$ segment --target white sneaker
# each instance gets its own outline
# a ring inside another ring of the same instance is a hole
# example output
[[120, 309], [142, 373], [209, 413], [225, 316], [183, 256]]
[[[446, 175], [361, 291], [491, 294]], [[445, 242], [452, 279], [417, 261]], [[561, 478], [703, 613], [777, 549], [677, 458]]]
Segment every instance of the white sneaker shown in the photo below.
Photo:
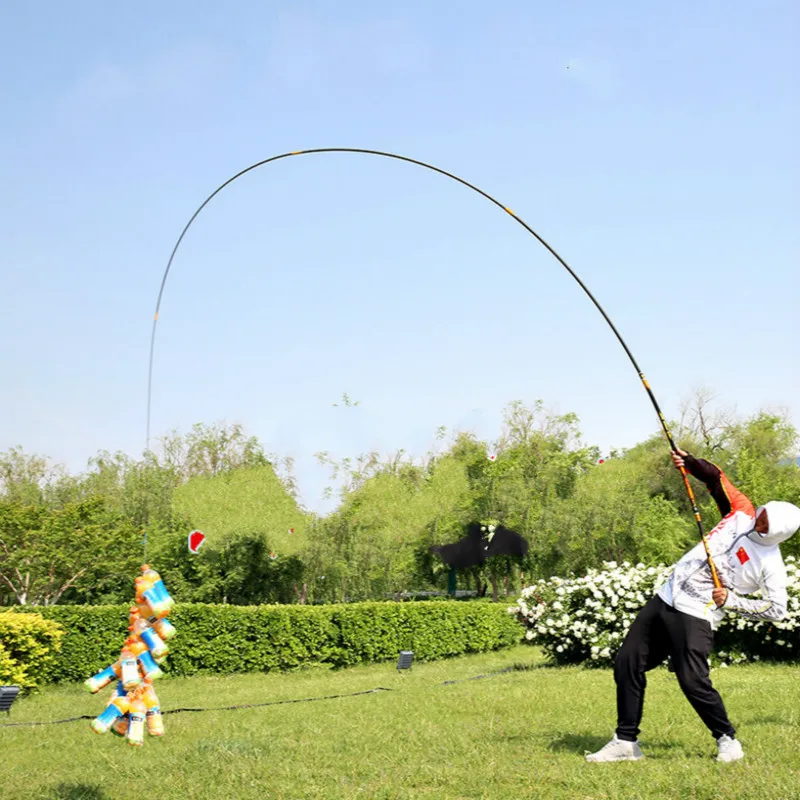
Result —
[[724, 762], [730, 762], [742, 759], [744, 755], [742, 746], [738, 739], [733, 739], [727, 735], [723, 735], [717, 740], [718, 748], [718, 754], [715, 761]]
[[618, 739], [615, 733], [611, 741], [606, 744], [602, 749], [595, 753], [586, 755], [586, 762], [592, 762], [636, 761], [645, 757], [639, 746], [638, 741], [632, 742]]

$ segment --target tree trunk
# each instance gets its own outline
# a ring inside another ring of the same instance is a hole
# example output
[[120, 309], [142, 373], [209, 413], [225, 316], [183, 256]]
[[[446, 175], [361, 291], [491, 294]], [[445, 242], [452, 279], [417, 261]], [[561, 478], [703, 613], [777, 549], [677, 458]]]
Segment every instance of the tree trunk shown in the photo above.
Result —
[[307, 591], [308, 587], [306, 581], [303, 584], [302, 592], [298, 590], [297, 583], [294, 583], [294, 590], [296, 595], [298, 599], [299, 604], [305, 605], [307, 601]]
[[493, 602], [498, 602], [499, 598], [498, 584], [498, 580], [495, 571], [492, 571], [491, 574], [492, 594], [493, 598]]

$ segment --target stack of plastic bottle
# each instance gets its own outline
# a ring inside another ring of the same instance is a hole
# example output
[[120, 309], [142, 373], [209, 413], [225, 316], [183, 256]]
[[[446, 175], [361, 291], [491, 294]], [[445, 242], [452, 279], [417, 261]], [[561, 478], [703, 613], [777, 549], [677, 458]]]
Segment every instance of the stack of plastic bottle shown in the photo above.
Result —
[[167, 618], [174, 604], [159, 574], [147, 565], [142, 565], [142, 574], [136, 578], [135, 604], [131, 606], [129, 614], [129, 632], [116, 662], [84, 682], [91, 693], [96, 693], [117, 679], [116, 688], [105, 710], [90, 723], [92, 730], [101, 734], [109, 731], [126, 739], [130, 746], [143, 746], [145, 724], [150, 736], [163, 736], [164, 729], [159, 700], [152, 683], [163, 674], [160, 667], [169, 652], [166, 642], [176, 634], [176, 630]]

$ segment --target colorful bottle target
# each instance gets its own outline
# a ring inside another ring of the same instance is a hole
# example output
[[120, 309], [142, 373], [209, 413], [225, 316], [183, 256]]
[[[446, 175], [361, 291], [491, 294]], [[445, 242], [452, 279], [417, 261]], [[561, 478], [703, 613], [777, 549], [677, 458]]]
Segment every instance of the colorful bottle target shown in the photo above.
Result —
[[168, 653], [168, 647], [156, 631], [145, 621], [138, 617], [130, 627], [129, 625], [129, 630], [135, 637], [139, 639], [155, 658], [160, 658]]
[[163, 672], [152, 656], [149, 651], [144, 651], [138, 658], [140, 670], [144, 679], [152, 681], [163, 675]]
[[147, 709], [141, 697], [141, 693], [137, 690], [130, 705], [128, 730], [126, 736], [128, 744], [132, 746], [142, 746], [144, 742], [144, 731]]
[[120, 737], [126, 737], [129, 726], [129, 716], [126, 712], [126, 714], [118, 718], [112, 725], [110, 730], [113, 735]]
[[119, 665], [120, 662], [117, 662], [113, 665], [108, 667], [85, 681], [84, 684], [93, 695], [108, 685], [114, 680], [120, 676], [121, 672]]
[[146, 718], [148, 733], [152, 736], [164, 736], [164, 729], [163, 718], [160, 711], [160, 705], [158, 697], [153, 688], [151, 683], [146, 681], [142, 695], [142, 699], [146, 708]]
[[90, 724], [92, 728], [96, 733], [101, 734], [107, 732], [117, 719], [127, 713], [129, 709], [129, 700], [125, 697], [114, 696], [109, 703], [104, 711], [94, 720]]
[[153, 627], [160, 637], [165, 642], [173, 638], [177, 631], [167, 618], [160, 618], [153, 623]]
[[140, 685], [141, 681], [137, 659], [129, 649], [125, 646], [120, 655], [121, 667], [122, 673], [121, 678], [123, 686], [127, 691], [134, 689]]
[[110, 731], [116, 736], [125, 739], [130, 746], [143, 747], [145, 727], [150, 737], [164, 736], [164, 726], [160, 701], [153, 687], [153, 681], [164, 674], [160, 666], [164, 663], [169, 652], [166, 642], [174, 637], [177, 631], [167, 617], [174, 606], [174, 602], [156, 571], [144, 564], [141, 576], [136, 576], [134, 604], [130, 607], [128, 619], [128, 636], [123, 643], [118, 660], [86, 680], [84, 684], [91, 693], [95, 694], [116, 680], [116, 684], [106, 709], [89, 724], [98, 735]]
[[145, 618], [163, 618], [169, 613], [173, 606], [174, 602], [167, 590], [159, 574], [147, 565], [142, 565], [142, 574], [136, 581], [137, 606], [146, 609]]

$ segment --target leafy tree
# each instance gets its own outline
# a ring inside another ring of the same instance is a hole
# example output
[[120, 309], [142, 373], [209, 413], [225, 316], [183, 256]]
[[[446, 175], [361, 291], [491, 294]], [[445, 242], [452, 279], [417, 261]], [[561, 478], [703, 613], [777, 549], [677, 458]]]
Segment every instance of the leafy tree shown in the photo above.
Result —
[[208, 541], [203, 547], [212, 549], [223, 544], [231, 535], [258, 533], [268, 540], [271, 547], [282, 555], [296, 554], [303, 548], [309, 516], [299, 508], [294, 498], [290, 495], [270, 464], [251, 467], [243, 467], [212, 476], [201, 475], [192, 478], [174, 491], [173, 506], [175, 511], [190, 520], [207, 535]]
[[529, 554], [519, 563], [506, 557], [488, 559], [481, 569], [472, 570], [478, 592], [483, 595], [486, 584], [491, 584], [494, 600], [499, 596], [498, 586], [501, 580], [506, 593], [509, 584], [517, 575], [537, 573], [543, 550], [536, 547], [536, 538], [545, 534], [541, 523], [546, 510], [572, 494], [578, 482], [598, 458], [597, 448], [584, 446], [581, 442], [577, 418], [574, 414], [554, 415], [547, 412], [541, 400], [529, 406], [516, 400], [505, 409], [503, 431], [491, 454], [487, 444], [463, 433], [455, 442], [449, 454], [465, 464], [470, 482], [471, 518], [486, 521], [494, 520], [518, 532], [532, 544]]
[[267, 603], [290, 603], [296, 600], [294, 587], [302, 581], [305, 568], [302, 561], [296, 556], [290, 555], [279, 556], [272, 551], [265, 537], [257, 533], [253, 534], [238, 534], [228, 539], [222, 547], [204, 552], [200, 568], [205, 578], [193, 589], [192, 599], [205, 602], [218, 602], [239, 605], [253, 605]]
[[[676, 507], [664, 497], [658, 472], [654, 467], [654, 438], [647, 443], [592, 468], [578, 482], [573, 495], [550, 505], [542, 515], [543, 535], [536, 544], [536, 553], [542, 576], [583, 571], [604, 561], [653, 561], [670, 560], [680, 555], [691, 542], [693, 526], [690, 517], [681, 515]], [[662, 447], [660, 461], [668, 457]]]
[[182, 437], [176, 430], [161, 439], [162, 457], [165, 464], [184, 480], [199, 476], [208, 477], [239, 469], [265, 466], [268, 462], [262, 446], [256, 437], [246, 435], [241, 424], [226, 425], [221, 423], [210, 424], [196, 423], [190, 432]]
[[77, 493], [82, 497], [103, 496], [126, 518], [138, 526], [149, 526], [168, 519], [172, 513], [173, 493], [179, 481], [179, 476], [174, 469], [159, 462], [153, 453], [145, 453], [144, 457], [137, 461], [122, 453], [113, 454], [103, 451], [89, 461], [89, 471], [82, 476], [77, 486]]
[[[164, 569], [181, 588], [182, 596], [199, 601], [241, 603], [306, 601], [304, 553], [308, 538], [309, 515], [298, 506], [295, 499], [269, 463], [253, 466], [244, 466], [210, 475], [196, 475], [174, 490], [172, 517], [157, 527], [150, 526], [148, 539], [155, 559], [157, 554]], [[207, 539], [198, 555], [188, 554], [185, 537], [194, 526], [203, 531]], [[297, 587], [284, 584], [292, 575], [297, 582]], [[243, 585], [237, 589], [235, 584], [240, 578]]]
[[714, 392], [707, 387], [698, 387], [693, 390], [691, 397], [685, 399], [680, 403], [681, 416], [677, 426], [672, 426], [681, 441], [689, 440], [697, 444], [696, 453], [702, 451], [708, 459], [714, 460], [716, 452], [724, 449], [729, 438], [731, 429], [735, 423], [735, 415], [731, 409], [718, 406], [715, 402], [717, 398]]
[[420, 465], [399, 454], [379, 462], [368, 455], [338, 463], [346, 489], [340, 509], [313, 524], [307, 551], [312, 596], [330, 600], [379, 598], [397, 592], [428, 587], [439, 581], [444, 571], [443, 565], [431, 556], [430, 545], [445, 543], [454, 531], [459, 531], [470, 509], [469, 486], [463, 465], [452, 457], [428, 458]]
[[72, 488], [75, 482], [62, 465], [52, 463], [48, 458], [33, 454], [26, 454], [21, 447], [15, 447], [0, 455], [0, 498], [10, 501], [30, 505], [44, 504], [51, 505], [59, 505], [72, 499]]
[[109, 508], [100, 496], [75, 503], [70, 503], [59, 509], [51, 509], [41, 505], [35, 506], [6, 501], [0, 502], [0, 581], [20, 605], [51, 605], [57, 603], [68, 592], [84, 600], [101, 590], [104, 584], [118, 574], [134, 571], [142, 534], [131, 523]]

